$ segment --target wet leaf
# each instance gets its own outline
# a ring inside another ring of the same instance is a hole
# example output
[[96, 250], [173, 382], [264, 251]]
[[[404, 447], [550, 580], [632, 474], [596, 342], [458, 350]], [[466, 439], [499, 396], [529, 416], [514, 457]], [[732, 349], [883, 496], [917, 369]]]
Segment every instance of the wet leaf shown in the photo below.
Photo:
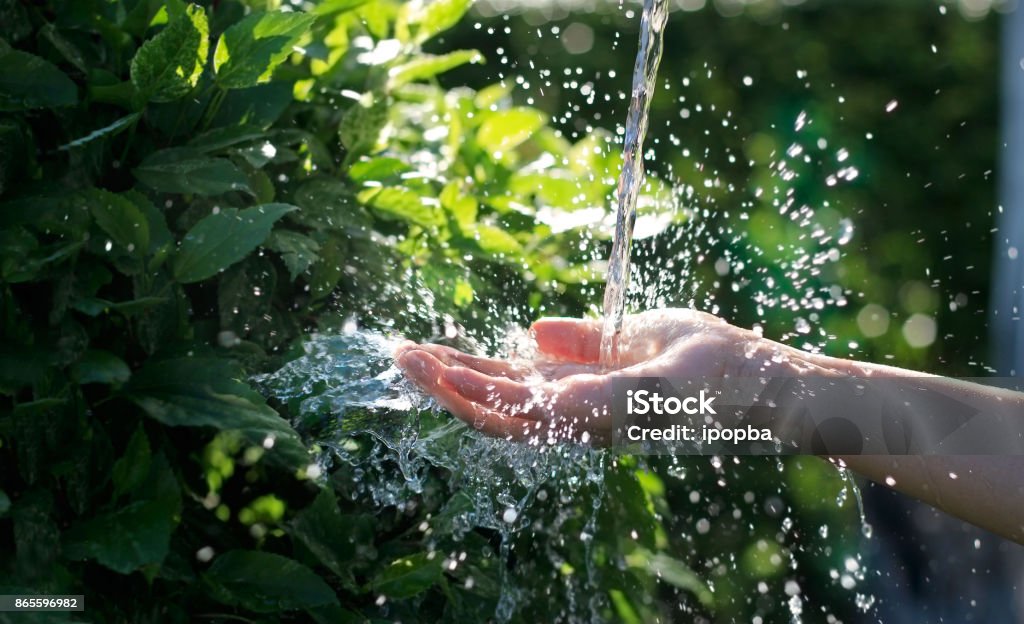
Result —
[[340, 513], [337, 499], [331, 490], [323, 489], [311, 505], [298, 514], [292, 524], [293, 535], [326, 567], [349, 584], [354, 584], [351, 568], [356, 562], [370, 558], [373, 551], [373, 520], [367, 516], [347, 516]]
[[282, 260], [289, 272], [290, 278], [294, 280], [308, 269], [318, 258], [319, 244], [309, 237], [296, 232], [285, 230], [281, 230], [272, 233], [267, 242], [267, 247], [281, 254]]
[[512, 236], [500, 228], [494, 226], [479, 224], [473, 230], [476, 236], [476, 240], [480, 247], [486, 252], [497, 256], [506, 255], [513, 255], [517, 256], [522, 253], [522, 247], [518, 241]]
[[203, 153], [217, 152], [239, 144], [257, 140], [266, 137], [266, 131], [260, 126], [242, 124], [216, 128], [196, 136], [189, 140], [188, 147]]
[[373, 188], [361, 193], [358, 198], [386, 218], [396, 219], [427, 227], [438, 225], [443, 222], [440, 207], [433, 207], [426, 204], [418, 193], [408, 188], [394, 186], [385, 188]]
[[[371, 153], [375, 150], [382, 130], [387, 123], [389, 115], [389, 108], [385, 97], [378, 95], [374, 95], [371, 102], [360, 101], [348, 109], [339, 126], [339, 137], [343, 145], [348, 152], [345, 158], [351, 161], [356, 157]], [[369, 99], [365, 96], [363, 100]]]
[[639, 548], [626, 557], [626, 563], [631, 568], [644, 570], [656, 577], [676, 587], [693, 593], [704, 606], [712, 606], [714, 598], [710, 591], [700, 578], [684, 562], [662, 553], [652, 553], [641, 548]]
[[81, 359], [72, 366], [72, 377], [77, 380], [79, 384], [98, 383], [113, 385], [119, 385], [124, 383], [131, 377], [131, 372], [128, 366], [122, 359], [107, 351], [99, 350], [88, 350]]
[[214, 57], [217, 84], [223, 88], [232, 89], [250, 87], [269, 80], [273, 70], [291, 54], [294, 46], [315, 20], [314, 16], [303, 13], [266, 12], [252, 14], [231, 26], [219, 38]]
[[362, 160], [353, 164], [348, 171], [348, 176], [354, 181], [362, 183], [369, 181], [381, 182], [393, 178], [397, 178], [400, 174], [410, 170], [408, 163], [396, 158], [384, 156]]
[[516, 108], [511, 110], [494, 112], [486, 115], [477, 132], [476, 139], [479, 146], [493, 154], [498, 152], [505, 153], [517, 147], [528, 139], [539, 129], [544, 126], [547, 120], [545, 115], [539, 111], [529, 108]]
[[133, 172], [138, 180], [157, 191], [172, 193], [207, 195], [217, 195], [231, 191], [249, 191], [248, 180], [245, 174], [229, 160], [225, 158], [208, 157], [191, 149], [173, 148], [152, 153]]
[[101, 564], [121, 574], [128, 574], [146, 565], [161, 563], [168, 552], [171, 534], [175, 526], [176, 503], [172, 500], [152, 500], [132, 503], [115, 511], [101, 514], [90, 520], [74, 526], [64, 534], [63, 544], [64, 555], [73, 560], [94, 559]]
[[100, 189], [90, 189], [84, 195], [93, 216], [97, 223], [111, 238], [115, 243], [133, 253], [146, 253], [149, 249], [149, 223], [145, 216], [132, 201], [122, 196]]
[[409, 598], [425, 591], [442, 580], [441, 560], [436, 556], [431, 560], [425, 552], [417, 554], [395, 560], [382, 571], [371, 583], [373, 590], [390, 598], [399, 599]]
[[299, 463], [306, 455], [305, 447], [287, 421], [265, 403], [263, 397], [242, 380], [247, 378], [237, 363], [229, 360], [207, 357], [184, 357], [149, 362], [137, 372], [122, 390], [124, 396], [138, 405], [152, 418], [168, 426], [210, 427], [222, 430], [241, 430], [256, 444], [261, 444], [268, 436], [274, 441], [273, 454], [282, 456], [287, 463]]
[[71, 307], [89, 316], [94, 316], [111, 311], [119, 312], [125, 316], [130, 317], [153, 307], [166, 303], [169, 299], [162, 297], [145, 297], [133, 300], [118, 302], [114, 302], [94, 297], [86, 297], [72, 301]]
[[86, 135], [62, 145], [57, 149], [60, 151], [65, 151], [85, 145], [101, 138], [115, 136], [134, 123], [141, 117], [141, 113], [133, 113], [126, 116], [122, 117], [103, 127], [95, 130]]
[[228, 208], [204, 218], [187, 233], [172, 263], [172, 271], [176, 280], [182, 283], [189, 283], [207, 279], [242, 259], [267, 239], [275, 222], [287, 213], [298, 208], [285, 204], [265, 204], [240, 211], [234, 208]]
[[233, 550], [217, 557], [203, 578], [211, 596], [221, 602], [259, 613], [274, 613], [337, 604], [337, 597], [328, 585], [309, 568], [291, 559], [275, 554], [255, 551]]
[[151, 461], [151, 448], [144, 429], [141, 424], [136, 429], [129, 441], [123, 456], [114, 463], [112, 470], [112, 478], [114, 486], [114, 494], [115, 498], [136, 488], [143, 482], [150, 471]]
[[168, 102], [185, 96], [196, 86], [204, 68], [209, 48], [209, 29], [205, 12], [203, 8], [193, 4], [186, 7], [184, 14], [171, 20], [161, 32], [141, 46], [132, 60], [130, 71], [131, 82], [145, 99], [157, 102]]
[[406, 63], [392, 68], [389, 72], [389, 88], [394, 89], [415, 81], [428, 79], [467, 63], [484, 63], [484, 58], [477, 50], [460, 50], [442, 55], [421, 55]]
[[13, 49], [0, 40], [0, 112], [14, 112], [35, 109], [55, 108], [74, 105], [77, 101], [77, 87], [66, 75], [50, 62], [32, 54]]
[[210, 123], [212, 127], [231, 126], [241, 124], [263, 128], [267, 128], [276, 121], [293, 101], [293, 83], [285, 81], [274, 81], [247, 88], [230, 90], [224, 98], [218, 112]]
[[320, 253], [320, 260], [314, 265], [313, 274], [310, 280], [310, 287], [314, 300], [319, 300], [329, 295], [337, 285], [344, 271], [345, 253], [345, 245], [335, 237], [331, 237], [322, 246]]
[[409, 17], [409, 29], [414, 32], [413, 39], [416, 43], [422, 43], [454, 26], [472, 6], [473, 0], [433, 0], [432, 2], [424, 3], [418, 11]]
[[330, 15], [349, 11], [365, 4], [370, 0], [325, 0], [322, 2], [318, 3], [313, 11], [314, 14], [319, 16]]

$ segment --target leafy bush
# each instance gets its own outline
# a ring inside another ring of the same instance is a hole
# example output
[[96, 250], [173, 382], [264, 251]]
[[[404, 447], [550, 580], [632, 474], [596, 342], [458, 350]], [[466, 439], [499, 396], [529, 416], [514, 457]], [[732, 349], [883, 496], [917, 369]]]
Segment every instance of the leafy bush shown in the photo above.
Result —
[[[354, 496], [345, 466], [318, 479], [308, 440], [288, 422], [287, 405], [269, 405], [248, 380], [293, 358], [303, 335], [350, 318], [428, 338], [443, 314], [477, 328], [493, 323], [495, 300], [513, 308], [505, 318], [524, 320], [544, 311], [578, 314], [592, 301], [597, 277], [591, 263], [594, 216], [580, 209], [608, 205], [619, 161], [613, 140], [597, 132], [571, 144], [534, 108], [512, 105], [509, 85], [445, 90], [436, 75], [482, 58], [473, 50], [431, 53], [424, 46], [463, 17], [467, 0], [401, 4], [384, 0], [325, 0], [305, 12], [273, 10], [275, 2], [226, 0], [199, 5], [149, 0], [54, 0], [35, 4], [0, 1], [0, 299], [0, 553], [0, 593], [85, 593], [89, 622], [178, 622], [209, 620], [344, 622], [376, 617], [465, 621], [499, 612], [512, 538], [495, 530], [456, 530], [465, 502], [439, 467], [412, 504], [378, 506]], [[611, 462], [585, 454], [607, 478], [615, 502], [604, 505], [598, 548], [557, 535], [516, 537], [534, 595], [551, 599], [522, 602], [520, 612], [547, 621], [579, 615], [646, 620], [663, 608], [644, 599], [664, 577], [674, 610], [709, 609], [712, 596], [702, 581], [669, 552], [689, 547], [664, 532], [665, 486], [630, 459]], [[585, 532], [593, 501], [604, 493], [579, 491], [579, 501], [547, 507], [567, 535]], [[435, 295], [432, 318], [407, 303], [414, 281]], [[465, 567], [442, 569], [442, 544], [474, 553]], [[592, 558], [607, 569], [599, 585], [572, 567]], [[595, 601], [574, 608], [556, 597], [586, 587]], [[647, 206], [671, 201], [667, 188], [652, 180]], [[766, 577], [779, 574], [779, 562], [750, 551]], [[431, 542], [417, 529], [428, 519], [438, 530]], [[73, 621], [61, 614], [39, 615], [39, 621]], [[442, 425], [423, 413], [425, 431]], [[617, 528], [636, 525], [633, 541]]]

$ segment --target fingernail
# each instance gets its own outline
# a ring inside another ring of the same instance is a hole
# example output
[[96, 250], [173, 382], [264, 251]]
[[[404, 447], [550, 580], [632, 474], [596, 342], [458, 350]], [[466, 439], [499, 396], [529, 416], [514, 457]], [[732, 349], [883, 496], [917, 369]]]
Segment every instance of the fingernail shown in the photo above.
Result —
[[397, 345], [393, 351], [393, 356], [396, 361], [403, 355], [409, 351], [418, 347], [417, 343], [410, 341], [404, 341]]
[[439, 371], [436, 370], [435, 360], [427, 353], [423, 351], [414, 349], [405, 352], [398, 359], [397, 363], [406, 373], [410, 377], [417, 381], [430, 382], [436, 382]]

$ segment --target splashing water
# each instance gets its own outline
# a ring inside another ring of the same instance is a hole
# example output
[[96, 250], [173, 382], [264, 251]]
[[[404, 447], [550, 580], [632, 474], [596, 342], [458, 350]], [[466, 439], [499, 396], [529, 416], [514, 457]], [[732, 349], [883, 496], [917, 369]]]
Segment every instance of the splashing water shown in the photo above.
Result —
[[[493, 596], [491, 617], [476, 611], [471, 619], [520, 620], [536, 603], [561, 604], [557, 621], [590, 622], [607, 620], [609, 597], [600, 582], [634, 566], [689, 590], [676, 593], [676, 615], [689, 614], [701, 582], [685, 580], [689, 570], [660, 551], [651, 557], [638, 553], [663, 549], [652, 536], [645, 547], [642, 516], [616, 527], [627, 515], [670, 503], [658, 494], [659, 488], [677, 491], [664, 521], [667, 534], [684, 538], [683, 551], [716, 534], [720, 524], [738, 531], [753, 515], [784, 516], [777, 539], [755, 542], [766, 547], [744, 555], [780, 568], [780, 578], [795, 579], [806, 574], [788, 548], [803, 549], [800, 523], [791, 520], [782, 488], [758, 501], [751, 490], [731, 500], [724, 496], [730, 482], [757, 468], [757, 459], [687, 458], [617, 458], [606, 451], [573, 445], [526, 445], [485, 437], [447, 414], [410, 384], [395, 366], [392, 353], [400, 341], [395, 337], [356, 328], [354, 323], [341, 333], [310, 336], [298, 357], [277, 371], [255, 379], [263, 393], [284, 404], [304, 438], [314, 440], [315, 475], [384, 523], [386, 516], [427, 518], [414, 529], [428, 558], [441, 558], [453, 592]], [[702, 284], [692, 269], [718, 248], [724, 250], [716, 275], [743, 277], [743, 260], [729, 255], [745, 229], [712, 231], [710, 221], [697, 219], [648, 245], [670, 245], [664, 265], [652, 266], [630, 284], [631, 251], [639, 192], [644, 183], [643, 147], [668, 13], [667, 0], [644, 0], [640, 39], [623, 142], [623, 164], [617, 188], [616, 224], [603, 301], [602, 366], [614, 367], [627, 296], [642, 295], [639, 305], [652, 308], [680, 304], [675, 298], [685, 290], [697, 298]], [[802, 246], [780, 282], [769, 281], [754, 297], [760, 306], [818, 310], [810, 276], [823, 262], [836, 260], [831, 254]], [[414, 321], [437, 317], [431, 293], [410, 273], [394, 286], [396, 304], [379, 326], [394, 333]], [[816, 226], [810, 206], [800, 205], [788, 185], [779, 183], [777, 209], [824, 246], [834, 236], [841, 246], [850, 234]], [[717, 571], [737, 566], [734, 556], [704, 560], [694, 555], [692, 560], [708, 567], [705, 592], [729, 583]], [[795, 582], [785, 581], [782, 601], [796, 622], [809, 607]], [[863, 520], [857, 487], [842, 472], [843, 486], [835, 506], [842, 509], [851, 487]], [[433, 336], [463, 337], [446, 318], [443, 331], [433, 330]], [[776, 166], [772, 175], [786, 183], [793, 179], [788, 167]], [[824, 542], [831, 532], [817, 523], [811, 532]], [[490, 352], [503, 351], [500, 337], [492, 341], [483, 336]], [[866, 612], [874, 599], [857, 594], [857, 606]], [[385, 317], [382, 306], [361, 311], [368, 317]], [[384, 602], [379, 617], [397, 619]], [[500, 335], [500, 321], [491, 318], [489, 331]], [[718, 313], [711, 294], [702, 307]], [[832, 556], [832, 545], [820, 546], [821, 556]], [[689, 186], [685, 200], [700, 201]], [[642, 500], [631, 500], [639, 482]], [[709, 216], [708, 199], [699, 214]], [[793, 289], [797, 296], [786, 296], [783, 286]], [[776, 459], [781, 476], [787, 465]]]
[[644, 0], [641, 22], [639, 46], [635, 63], [630, 104], [628, 110], [623, 151], [623, 165], [618, 184], [616, 224], [603, 301], [603, 321], [601, 351], [601, 366], [606, 369], [614, 367], [618, 359], [618, 339], [624, 317], [630, 270], [630, 254], [636, 215], [639, 189], [643, 181], [644, 171], [642, 150], [649, 123], [650, 102], [656, 88], [657, 71], [662, 56], [664, 33], [668, 12], [668, 0]]
[[[598, 569], [590, 555], [597, 519], [605, 494], [604, 475], [609, 454], [601, 450], [571, 445], [522, 445], [480, 435], [445, 414], [429, 399], [415, 389], [394, 365], [393, 350], [402, 341], [373, 331], [352, 330], [340, 335], [313, 335], [303, 344], [303, 354], [275, 372], [253, 379], [263, 393], [285, 404], [297, 416], [292, 423], [304, 436], [318, 440], [318, 475], [332, 474], [333, 485], [355, 500], [369, 500], [377, 510], [390, 507], [409, 515], [432, 498], [439, 498], [439, 510], [416, 528], [425, 535], [428, 556], [447, 556], [446, 571], [461, 579], [467, 591], [484, 582], [480, 568], [497, 567], [499, 577], [494, 615], [498, 622], [511, 621], [523, 604], [540, 597], [527, 594], [537, 570], [530, 563], [511, 564], [518, 537], [544, 535], [553, 542], [570, 532], [578, 535], [586, 554], [579, 575], [560, 572], [568, 621], [598, 621], [604, 597], [585, 590], [594, 584]], [[498, 564], [490, 560], [487, 547], [470, 551], [477, 530], [499, 535]], [[545, 566], [568, 565], [568, 557], [552, 550], [539, 560]], [[588, 509], [573, 510], [574, 501], [592, 500]], [[437, 488], [447, 488], [441, 497]]]

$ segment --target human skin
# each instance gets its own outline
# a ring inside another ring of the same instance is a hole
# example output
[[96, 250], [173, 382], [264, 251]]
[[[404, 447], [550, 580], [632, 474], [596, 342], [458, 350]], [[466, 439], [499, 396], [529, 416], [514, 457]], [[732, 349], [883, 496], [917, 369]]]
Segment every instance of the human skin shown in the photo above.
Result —
[[[1024, 396], [976, 385], [959, 383], [913, 371], [808, 353], [767, 339], [708, 314], [686, 309], [661, 309], [627, 317], [620, 336], [618, 365], [605, 370], [600, 364], [601, 322], [590, 319], [543, 318], [529, 330], [536, 343], [536, 352], [507, 359], [482, 358], [440, 345], [405, 343], [396, 350], [396, 361], [408, 377], [447, 410], [485, 434], [535, 444], [572, 440], [605, 445], [611, 440], [612, 380], [617, 377], [812, 377], [845, 376], [884, 378], [921, 377], [921, 382], [940, 388], [945, 395], [1005, 407], [1008, 402], [1024, 417]], [[1024, 456], [886, 456], [860, 455], [828, 458], [876, 481], [1016, 542], [1024, 543]]]

